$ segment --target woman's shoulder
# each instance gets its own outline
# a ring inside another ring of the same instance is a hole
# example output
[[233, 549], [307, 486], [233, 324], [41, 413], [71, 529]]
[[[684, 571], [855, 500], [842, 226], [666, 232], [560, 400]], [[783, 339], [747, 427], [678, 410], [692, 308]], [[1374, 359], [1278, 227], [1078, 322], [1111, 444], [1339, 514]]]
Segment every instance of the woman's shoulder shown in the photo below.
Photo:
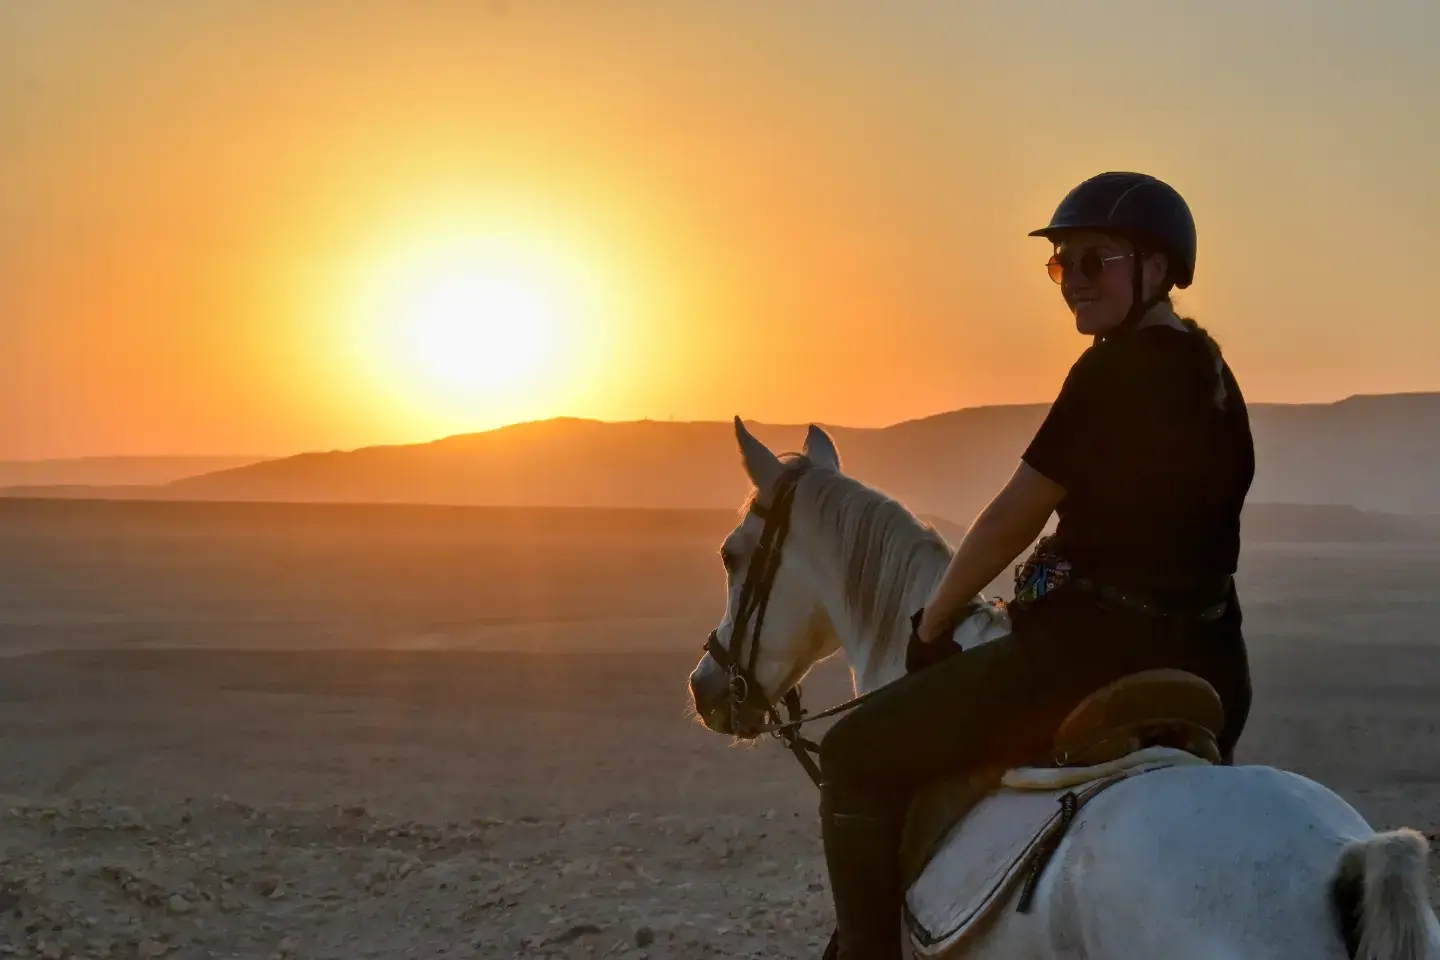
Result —
[[1184, 370], [1200, 368], [1212, 369], [1214, 360], [1203, 336], [1174, 326], [1157, 324], [1134, 331], [1129, 335], [1096, 345], [1101, 348], [1109, 348], [1098, 363], [1120, 367], [1135, 374], [1166, 375]]
[[1215, 376], [1214, 361], [1203, 340], [1188, 331], [1165, 326], [1155, 326], [1133, 331], [1124, 336], [1092, 343], [1074, 362], [1066, 378], [1062, 393], [1093, 398], [1105, 397], [1117, 402], [1130, 403], [1140, 398], [1164, 405], [1168, 396], [1179, 402], [1199, 388], [1207, 389]]
[[1138, 330], [1121, 337], [1095, 341], [1082, 352], [1073, 363], [1067, 376], [1067, 384], [1100, 386], [1114, 383], [1116, 379], [1134, 376], [1147, 366], [1152, 366], [1161, 355], [1151, 337], [1147, 336], [1148, 330]]

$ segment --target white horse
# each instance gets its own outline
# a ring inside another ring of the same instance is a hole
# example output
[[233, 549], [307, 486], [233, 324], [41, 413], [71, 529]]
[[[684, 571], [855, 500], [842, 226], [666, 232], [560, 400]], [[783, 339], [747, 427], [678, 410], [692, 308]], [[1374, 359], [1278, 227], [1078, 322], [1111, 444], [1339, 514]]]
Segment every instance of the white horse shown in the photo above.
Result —
[[[1265, 766], [1176, 765], [1123, 780], [1080, 807], [1036, 885], [1028, 913], [1005, 906], [963, 948], [965, 957], [1211, 960], [1275, 958], [1409, 960], [1440, 959], [1440, 925], [1430, 904], [1425, 873], [1428, 846], [1423, 835], [1408, 829], [1376, 833], [1356, 810], [1329, 789], [1297, 774]], [[811, 425], [801, 456], [808, 466], [792, 489], [788, 533], [773, 574], [753, 676], [768, 702], [776, 703], [819, 661], [843, 649], [860, 695], [904, 676], [910, 613], [922, 606], [948, 563], [950, 550], [941, 537], [895, 501], [841, 473], [836, 447], [823, 431]], [[729, 589], [727, 610], [710, 643], [748, 660], [750, 642], [730, 648], [740, 597], [779, 479], [789, 465], [754, 439], [736, 418], [737, 438], [755, 493], [722, 548]], [[707, 651], [689, 679], [697, 715], [710, 730], [751, 738], [767, 723], [763, 705], [735, 702], [732, 673]], [[1008, 633], [1004, 613], [979, 603], [955, 634], [964, 647]], [[1355, 915], [1342, 923], [1332, 895], [1338, 880], [1355, 893]], [[924, 952], [911, 929], [909, 950]]]

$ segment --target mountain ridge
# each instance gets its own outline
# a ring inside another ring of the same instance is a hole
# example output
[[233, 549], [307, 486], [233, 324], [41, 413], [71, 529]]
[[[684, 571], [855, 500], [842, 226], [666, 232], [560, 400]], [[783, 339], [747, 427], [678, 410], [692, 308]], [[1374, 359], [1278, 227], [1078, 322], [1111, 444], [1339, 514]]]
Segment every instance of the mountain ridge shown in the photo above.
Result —
[[[686, 508], [727, 508], [739, 504], [747, 489], [728, 421], [608, 420], [561, 416], [442, 437], [420, 443], [376, 445], [347, 450], [315, 451], [198, 474], [161, 484], [113, 489], [32, 485], [5, 490], [6, 495], [110, 496], [128, 498], [374, 503], [419, 503]], [[1357, 395], [1326, 403], [1250, 404], [1258, 465], [1252, 501], [1343, 506], [1395, 514], [1440, 514], [1440, 392]], [[876, 428], [822, 424], [836, 439], [846, 471], [921, 512], [959, 519], [972, 518], [1008, 476], [1049, 407], [1046, 403], [970, 406]], [[806, 425], [746, 421], [754, 433], [777, 450], [799, 449]]]
[[276, 459], [270, 456], [248, 455], [96, 455], [92, 456], [46, 458], [19, 460], [0, 460], [0, 488], [25, 485], [77, 486], [84, 485], [159, 485], [188, 477]]

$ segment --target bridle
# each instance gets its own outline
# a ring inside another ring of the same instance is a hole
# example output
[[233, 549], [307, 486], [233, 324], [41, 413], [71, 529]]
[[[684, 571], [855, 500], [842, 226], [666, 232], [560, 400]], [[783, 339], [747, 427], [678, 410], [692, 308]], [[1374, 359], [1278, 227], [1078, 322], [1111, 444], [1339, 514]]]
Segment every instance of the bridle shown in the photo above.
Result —
[[[798, 729], [805, 716], [798, 684], [780, 698], [789, 716], [789, 723], [782, 723], [775, 705], [767, 697], [754, 675], [765, 614], [781, 559], [781, 549], [790, 527], [790, 513], [799, 479], [809, 467], [803, 463], [785, 470], [777, 481], [772, 504], [763, 509], [757, 501], [750, 510], [765, 522], [759, 542], [748, 566], [737, 604], [729, 650], [719, 642], [718, 631], [711, 631], [703, 648], [720, 666], [728, 671], [732, 713], [739, 706], [755, 704], [770, 718], [771, 724], [763, 729], [784, 742], [816, 785], [820, 785], [820, 770], [810, 754], [819, 752], [818, 745], [800, 735]], [[731, 651], [743, 651], [744, 637], [753, 615], [754, 623], [745, 664]]]
[[[803, 725], [851, 709], [869, 697], [867, 693], [809, 717], [803, 709], [799, 684], [790, 689], [780, 699], [790, 719], [782, 722], [775, 705], [765, 696], [763, 688], [754, 676], [765, 613], [781, 559], [781, 549], [789, 531], [791, 509], [799, 479], [810, 467], [802, 460], [798, 465], [788, 467], [777, 481], [772, 504], [763, 508], [757, 501], [750, 510], [764, 522], [759, 542], [748, 566], [737, 604], [729, 650], [719, 642], [717, 630], [711, 632], [703, 648], [720, 666], [728, 671], [732, 713], [738, 707], [749, 704], [756, 706], [772, 720], [755, 734], [768, 733], [785, 743], [817, 787], [821, 782], [819, 767], [809, 754], [819, 754], [819, 745], [801, 736], [798, 729]], [[743, 650], [744, 637], [753, 615], [754, 621], [748, 655], [744, 664], [731, 652]]]

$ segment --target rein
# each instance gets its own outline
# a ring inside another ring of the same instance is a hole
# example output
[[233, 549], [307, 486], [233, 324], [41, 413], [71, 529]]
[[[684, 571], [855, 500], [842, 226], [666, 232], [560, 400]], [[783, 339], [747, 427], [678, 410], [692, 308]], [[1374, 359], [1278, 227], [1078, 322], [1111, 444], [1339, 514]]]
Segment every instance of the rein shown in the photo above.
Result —
[[[808, 464], [786, 470], [778, 481], [773, 506], [764, 509], [757, 503], [750, 509], [765, 522], [759, 543], [742, 585], [729, 650], [719, 642], [717, 631], [712, 631], [703, 647], [720, 666], [728, 670], [732, 709], [754, 700], [772, 722], [758, 729], [757, 734], [768, 733], [785, 743], [817, 788], [821, 783], [820, 769], [810, 755], [819, 753], [819, 745], [799, 734], [802, 725], [852, 709], [871, 695], [867, 693], [808, 717], [802, 705], [799, 684], [786, 692], [781, 699], [789, 718], [783, 723], [775, 706], [766, 696], [754, 676], [765, 612], [781, 558], [781, 549], [790, 527], [790, 513], [797, 485]], [[744, 665], [733, 651], [743, 651], [744, 636], [753, 614], [754, 620], [749, 654]]]

